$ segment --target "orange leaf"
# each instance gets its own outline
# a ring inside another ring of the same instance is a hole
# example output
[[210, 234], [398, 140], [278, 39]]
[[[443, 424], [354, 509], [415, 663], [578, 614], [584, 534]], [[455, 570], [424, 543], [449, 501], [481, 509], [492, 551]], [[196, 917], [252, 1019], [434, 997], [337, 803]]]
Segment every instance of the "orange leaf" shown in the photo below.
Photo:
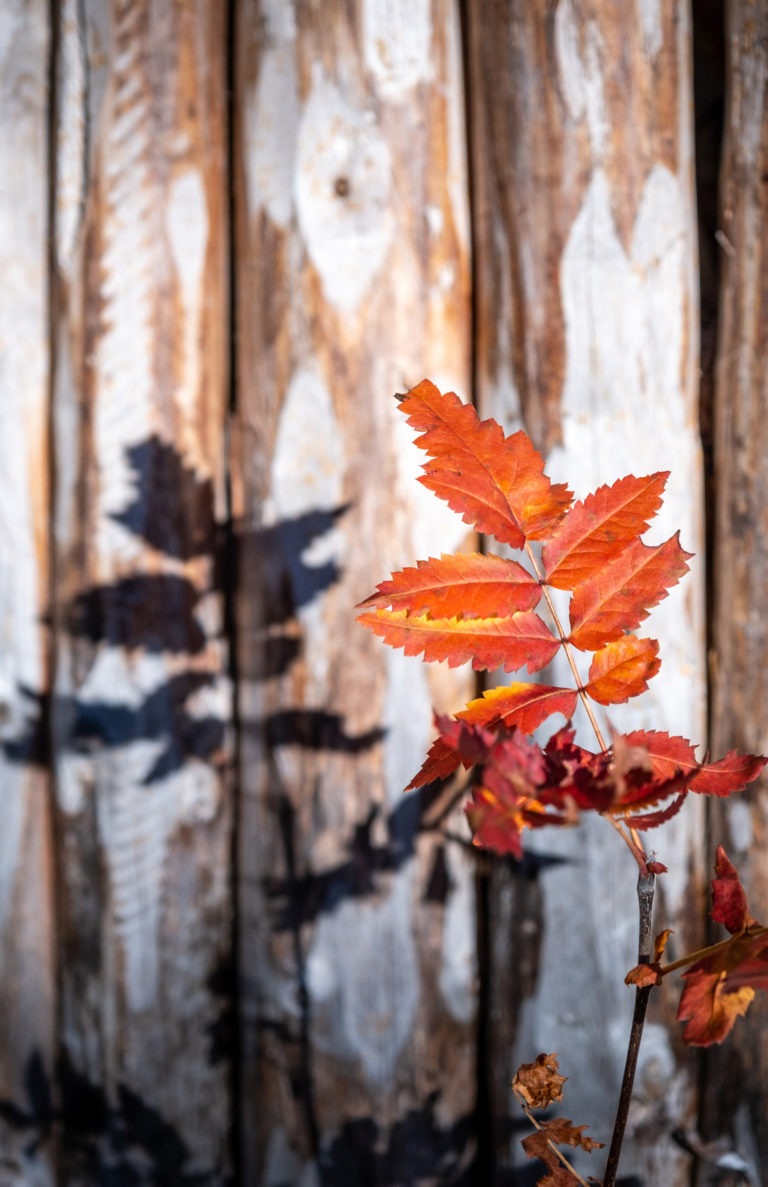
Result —
[[502, 667], [508, 672], [526, 665], [530, 672], [540, 669], [552, 659], [560, 644], [542, 620], [532, 611], [518, 612], [506, 617], [467, 619], [452, 618], [440, 619], [425, 615], [412, 615], [403, 610], [389, 610], [377, 608], [359, 616], [357, 620], [367, 626], [390, 646], [403, 648], [406, 655], [423, 655], [426, 662], [447, 660], [450, 668], [469, 661], [476, 670]]
[[515, 548], [522, 548], [527, 540], [546, 537], [571, 503], [572, 493], [563, 485], [554, 485], [543, 473], [544, 461], [524, 432], [505, 437], [502, 428], [493, 420], [480, 421], [473, 407], [460, 401], [453, 391], [442, 395], [435, 385], [425, 379], [404, 396], [400, 405], [410, 425], [422, 434], [415, 443], [431, 458], [424, 466], [425, 475], [419, 480], [440, 497], [469, 524]]
[[[481, 697], [474, 699], [456, 715], [457, 719], [491, 728], [516, 726], [529, 735], [549, 716], [558, 712], [569, 719], [573, 716], [578, 695], [576, 690], [519, 682], [484, 691]], [[462, 761], [454, 749], [448, 746], [441, 736], [433, 743], [423, 766], [405, 790], [411, 790], [439, 778], [446, 778], [461, 765]]]
[[541, 598], [542, 588], [526, 569], [516, 562], [496, 556], [474, 554], [444, 555], [440, 559], [432, 558], [393, 574], [390, 580], [382, 582], [375, 593], [361, 603], [361, 607], [390, 607], [418, 613], [427, 612], [437, 617], [467, 616], [478, 618], [507, 615], [517, 611], [532, 609]]
[[662, 976], [658, 968], [656, 963], [643, 963], [635, 966], [629, 971], [625, 977], [625, 984], [629, 985], [633, 985], [637, 988], [652, 987], [660, 985], [662, 980]]
[[688, 568], [687, 559], [692, 555], [682, 551], [677, 535], [658, 546], [648, 546], [637, 540], [630, 543], [618, 557], [574, 590], [570, 611], [571, 628], [570, 643], [582, 650], [595, 650], [633, 630], [648, 616], [649, 609], [667, 596], [667, 588], [677, 583]]
[[571, 590], [591, 576], [624, 549], [625, 545], [640, 536], [661, 505], [661, 495], [670, 472], [660, 472], [643, 478], [628, 475], [609, 486], [602, 486], [572, 507], [552, 532], [542, 554], [548, 583], [560, 589]]
[[589, 683], [586, 688], [588, 695], [602, 705], [624, 703], [631, 697], [638, 695], [647, 689], [649, 681], [659, 669], [661, 662], [658, 658], [658, 641], [650, 639], [640, 639], [632, 634], [609, 643], [595, 654], [589, 672]]

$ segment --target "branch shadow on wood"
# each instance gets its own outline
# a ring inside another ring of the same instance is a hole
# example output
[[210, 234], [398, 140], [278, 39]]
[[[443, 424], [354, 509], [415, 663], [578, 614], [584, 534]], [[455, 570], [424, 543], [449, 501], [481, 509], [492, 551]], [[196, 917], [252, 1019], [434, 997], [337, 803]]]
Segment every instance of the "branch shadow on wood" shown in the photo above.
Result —
[[156, 1187], [210, 1187], [221, 1182], [220, 1170], [192, 1171], [189, 1166], [191, 1153], [176, 1129], [155, 1109], [124, 1084], [118, 1084], [114, 1101], [109, 1099], [103, 1089], [74, 1068], [64, 1054], [58, 1062], [57, 1075], [61, 1105], [54, 1108], [49, 1077], [38, 1054], [34, 1052], [28, 1061], [24, 1077], [25, 1099], [21, 1104], [0, 1098], [0, 1122], [23, 1137], [22, 1155], [28, 1157], [51, 1139], [55, 1127], [59, 1134], [62, 1156], [70, 1174], [84, 1182], [132, 1187], [148, 1184]]

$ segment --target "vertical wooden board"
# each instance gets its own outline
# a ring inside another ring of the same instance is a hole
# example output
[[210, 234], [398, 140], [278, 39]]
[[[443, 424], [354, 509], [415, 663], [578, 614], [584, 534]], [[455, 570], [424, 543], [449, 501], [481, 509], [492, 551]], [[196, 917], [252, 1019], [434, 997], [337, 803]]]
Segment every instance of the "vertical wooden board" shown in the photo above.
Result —
[[267, 0], [238, 8], [236, 107], [237, 198], [238, 430], [232, 474], [241, 532], [238, 620], [243, 793], [240, 832], [244, 1175], [248, 1181], [270, 1187], [289, 1182], [454, 1182], [471, 1154], [474, 1096], [475, 951], [472, 865], [459, 843], [444, 844], [430, 827], [428, 796], [401, 795], [430, 742], [432, 704], [456, 708], [470, 695], [469, 677], [392, 654], [354, 622], [356, 605], [391, 569], [460, 544], [465, 527], [415, 482], [420, 459], [392, 398], [427, 375], [468, 395], [469, 365], [468, 220], [458, 6], [420, 0], [415, 5], [331, 2], [319, 9]]
[[44, 709], [48, 691], [48, 633], [43, 624], [47, 610], [49, 559], [47, 519], [49, 498], [47, 296], [47, 153], [49, 25], [47, 5], [13, 1], [0, 10], [0, 262], [4, 279], [0, 292], [0, 786], [3, 801], [0, 845], [0, 1173], [20, 1182], [50, 1183], [50, 1100], [54, 1034], [54, 986], [49, 782], [46, 771]]
[[230, 800], [224, 769], [229, 701], [217, 527], [225, 517], [224, 438], [227, 392], [225, 13], [217, 2], [63, 0], [60, 10], [56, 144], [56, 374], [55, 378], [57, 655], [53, 720], [60, 857], [62, 1182], [86, 1184], [114, 1177], [137, 1184], [164, 1181], [220, 1184], [229, 1172], [231, 1054], [225, 1042], [231, 953]]
[[[719, 752], [735, 747], [748, 752], [768, 753], [768, 693], [765, 591], [768, 586], [768, 478], [765, 394], [768, 377], [768, 248], [766, 178], [768, 171], [768, 55], [768, 7], [735, 0], [727, 6], [727, 81], [725, 132], [721, 173], [720, 215], [721, 277], [719, 341], [716, 366], [715, 455], [714, 653], [712, 671], [713, 697], [711, 728], [713, 750]], [[740, 1154], [754, 1166], [757, 1179], [768, 1162], [768, 1056], [765, 1049], [766, 1005], [759, 992], [746, 1018], [738, 1024], [720, 1051], [707, 1052], [707, 1124], [711, 1134], [731, 1131]], [[712, 824], [713, 844], [724, 844], [745, 885], [752, 913], [761, 920], [768, 918], [766, 776], [716, 809]]]
[[[509, 428], [525, 427], [548, 458], [548, 473], [584, 493], [625, 474], [671, 470], [665, 505], [648, 538], [660, 541], [679, 528], [685, 548], [700, 554], [692, 573], [652, 615], [648, 631], [662, 642], [662, 672], [639, 704], [609, 710], [614, 725], [664, 729], [704, 740], [703, 538], [697, 404], [697, 305], [695, 212], [692, 197], [690, 26], [688, 5], [679, 1], [530, 3], [469, 4], [469, 48], [475, 211], [478, 400], [483, 414], [495, 416]], [[515, 1066], [543, 1050], [558, 1051], [567, 1084], [566, 1111], [603, 1141], [610, 1137], [633, 1007], [623, 976], [636, 958], [636, 867], [606, 824], [597, 818], [574, 835], [541, 833], [529, 847], [535, 852], [518, 870], [497, 864], [489, 886], [491, 953], [489, 1068], [500, 1177], [510, 1164], [523, 1165], [508, 1084]], [[623, 1167], [650, 1182], [687, 1183], [688, 1159], [671, 1143], [669, 1132], [696, 1111], [692, 1064], [681, 1047], [672, 996], [653, 1007], [647, 1027]], [[679, 945], [697, 940], [703, 875], [701, 804], [649, 840], [671, 872], [659, 881], [657, 919], [674, 928]], [[595, 743], [580, 724], [585, 745]]]

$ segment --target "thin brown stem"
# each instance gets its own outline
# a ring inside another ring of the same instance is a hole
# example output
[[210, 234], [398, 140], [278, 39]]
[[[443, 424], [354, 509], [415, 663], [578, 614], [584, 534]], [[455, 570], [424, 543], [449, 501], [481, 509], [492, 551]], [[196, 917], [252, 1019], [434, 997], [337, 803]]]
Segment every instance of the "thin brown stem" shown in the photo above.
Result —
[[[572, 648], [569, 644], [541, 570], [529, 542], [525, 546], [527, 555], [541, 588], [555, 626], [559, 639], [569, 663], [574, 679], [577, 691], [591, 724], [601, 750], [607, 750], [607, 746], [590, 703], [573, 655]], [[642, 875], [646, 867], [646, 855], [639, 835], [636, 830], [630, 827], [627, 833], [619, 822], [610, 816], [606, 816], [630, 850], [640, 869]]]
[[[616, 1178], [632, 1094], [637, 1062], [647, 1006], [652, 987], [643, 987], [636, 990], [635, 1006], [616, 1118], [602, 1187], [615, 1187]], [[646, 875], [641, 874], [638, 879], [637, 888], [639, 916], [638, 964], [650, 964], [652, 957], [652, 914], [655, 878], [650, 872]]]
[[562, 646], [572, 671], [578, 693], [594, 731], [598, 744], [603, 751], [608, 748], [588, 699], [570, 646], [558, 616], [549, 590], [544, 580], [544, 575], [539, 567], [530, 544], [526, 542], [525, 549], [537, 579], [542, 588], [543, 594], [554, 623]]
[[[547, 1145], [555, 1154], [562, 1164], [574, 1177], [576, 1181], [584, 1187], [590, 1187], [587, 1183], [580, 1175], [562, 1151], [549, 1139], [547, 1139]], [[524, 1113], [530, 1122], [536, 1129], [541, 1131], [543, 1127], [537, 1120], [519, 1095], [515, 1093]]]
[[[722, 950], [730, 943], [732, 939], [727, 939], [718, 943], [700, 949], [666, 965], [660, 966], [659, 971], [662, 977], [672, 972], [691, 964], [704, 957], [712, 955]], [[768, 933], [768, 927], [748, 929], [748, 936], [758, 938]]]

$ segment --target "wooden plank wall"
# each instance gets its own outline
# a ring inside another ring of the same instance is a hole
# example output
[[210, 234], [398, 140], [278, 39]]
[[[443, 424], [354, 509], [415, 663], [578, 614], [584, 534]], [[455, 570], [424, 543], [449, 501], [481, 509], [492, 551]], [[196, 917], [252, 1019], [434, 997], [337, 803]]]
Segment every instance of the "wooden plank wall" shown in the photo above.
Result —
[[[477, 396], [481, 410], [511, 428], [525, 427], [549, 458], [549, 472], [581, 494], [625, 474], [671, 470], [662, 511], [649, 538], [662, 540], [679, 528], [686, 548], [699, 556], [690, 576], [654, 613], [650, 632], [662, 641], [662, 671], [638, 706], [611, 707], [610, 720], [619, 728], [665, 728], [695, 739], [704, 739], [703, 513], [698, 415], [698, 319], [691, 110], [691, 30], [687, 4], [669, 0], [650, 9], [627, 3], [518, 4], [470, 5], [470, 69], [476, 207]], [[490, 1066], [499, 1170], [524, 1162], [507, 1120], [515, 1105], [508, 1087], [516, 1067], [543, 1049], [558, 1051], [569, 1080], [569, 1103], [610, 1133], [632, 1007], [618, 970], [632, 960], [636, 945], [634, 869], [601, 820], [585, 823], [579, 843], [567, 835], [548, 837], [527, 869], [494, 865], [490, 880]], [[650, 1182], [688, 1183], [689, 1161], [668, 1136], [675, 1125], [695, 1119], [695, 1064], [668, 1035], [674, 1004], [655, 1002], [639, 1066], [634, 1127], [622, 1165]], [[697, 901], [703, 878], [703, 806], [697, 803], [659, 836], [660, 857], [674, 870], [658, 887], [664, 918], [686, 949], [699, 947], [702, 926], [686, 904]], [[586, 940], [580, 926], [585, 913], [591, 922]], [[585, 745], [594, 741], [584, 722]], [[563, 673], [546, 683], [567, 682]]]
[[472, 862], [457, 844], [444, 845], [428, 822], [429, 797], [401, 794], [429, 746], [432, 705], [455, 706], [472, 693], [470, 675], [425, 667], [357, 636], [349, 612], [371, 590], [373, 574], [461, 544], [467, 530], [413, 481], [419, 464], [391, 396], [431, 373], [447, 386], [470, 390], [469, 220], [458, 5], [420, 0], [405, 7], [360, 1], [315, 9], [264, 0], [239, 6], [235, 92], [237, 377], [233, 478], [239, 543], [237, 606], [241, 738], [240, 931], [243, 1016], [242, 1119], [245, 1180], [275, 1186], [320, 1174], [322, 1182], [398, 1182], [412, 1175], [458, 1177], [472, 1155], [476, 992]]
[[[415, 481], [420, 460], [391, 398], [426, 375], [536, 440], [554, 475], [584, 491], [627, 472], [673, 471], [658, 537], [680, 528], [684, 546], [704, 556], [706, 512], [698, 422], [699, 300], [693, 153], [692, 23], [689, 1], [466, 0], [106, 0], [11, 0], [0, 7], [0, 731], [0, 1183], [330, 1187], [529, 1183], [509, 1082], [516, 1063], [555, 1049], [569, 1078], [564, 1111], [608, 1139], [632, 1006], [622, 973], [634, 961], [634, 874], [600, 820], [578, 834], [542, 835], [522, 866], [472, 853], [461, 816], [434, 790], [401, 796], [429, 744], [432, 706], [456, 710], [475, 690], [471, 674], [402, 658], [353, 624], [354, 607], [393, 567], [478, 542]], [[765, 295], [760, 265], [765, 219], [766, 3], [728, 4], [728, 96], [718, 240], [722, 266], [715, 418], [714, 592], [710, 616], [712, 749], [768, 750], [765, 724]], [[763, 1016], [756, 1009], [705, 1076], [680, 1043], [672, 995], [654, 1002], [645, 1039], [624, 1172], [645, 1185], [691, 1183], [692, 1157], [671, 1139], [677, 1127], [727, 1139], [755, 1168], [768, 1164]], [[709, 837], [726, 838], [746, 873], [755, 914], [766, 918], [765, 791], [758, 787], [708, 822], [700, 805], [658, 836], [659, 856], [671, 867], [658, 899], [681, 951], [703, 936]], [[665, 667], [643, 709], [611, 718], [706, 739], [705, 585], [703, 561], [653, 616]]]
[[[50, 693], [49, 633], [45, 624], [50, 571], [48, 406], [50, 363], [48, 347], [47, 161], [49, 24], [46, 3], [14, 0], [0, 13], [0, 263], [4, 279], [0, 289], [0, 732], [0, 793], [2, 800], [0, 844], [0, 1099], [11, 1101], [33, 1127], [40, 1112], [49, 1128], [54, 1036], [53, 882], [50, 789], [40, 715]], [[0, 1175], [11, 1174], [19, 1181], [52, 1182], [50, 1145], [29, 1149], [29, 1128], [0, 1115]]]
[[221, 1183], [231, 1169], [231, 1048], [218, 1042], [222, 1013], [230, 1007], [227, 968], [231, 961], [231, 783], [226, 776], [230, 701], [217, 532], [226, 517], [224, 490], [228, 351], [226, 190], [225, 13], [215, 0], [176, 5], [150, 1], [72, 3], [60, 8], [57, 32], [52, 335], [54, 339], [53, 437], [56, 460], [54, 515], [56, 666], [51, 724], [55, 764], [59, 1006], [60, 1172], [63, 1182], [89, 1184], [114, 1176], [147, 1185], [169, 1176]]
[[[768, 378], [768, 198], [765, 187], [768, 180], [768, 4], [729, 3], [726, 29], [728, 64], [720, 201], [720, 321], [717, 357], [714, 429], [716, 516], [715, 520], [712, 694], [712, 743], [718, 751], [735, 746], [768, 753], [768, 677], [763, 659], [768, 641], [765, 606], [768, 571], [768, 483], [765, 403]], [[706, 1113], [709, 1126], [733, 1128], [737, 1146], [755, 1167], [768, 1166], [768, 1057], [765, 1040], [768, 1012], [765, 996], [759, 994], [748, 1016], [726, 1047], [708, 1055]], [[764, 787], [759, 786], [723, 805], [713, 821], [714, 840], [721, 839], [743, 877], [753, 914], [761, 920], [768, 917], [768, 822]]]

